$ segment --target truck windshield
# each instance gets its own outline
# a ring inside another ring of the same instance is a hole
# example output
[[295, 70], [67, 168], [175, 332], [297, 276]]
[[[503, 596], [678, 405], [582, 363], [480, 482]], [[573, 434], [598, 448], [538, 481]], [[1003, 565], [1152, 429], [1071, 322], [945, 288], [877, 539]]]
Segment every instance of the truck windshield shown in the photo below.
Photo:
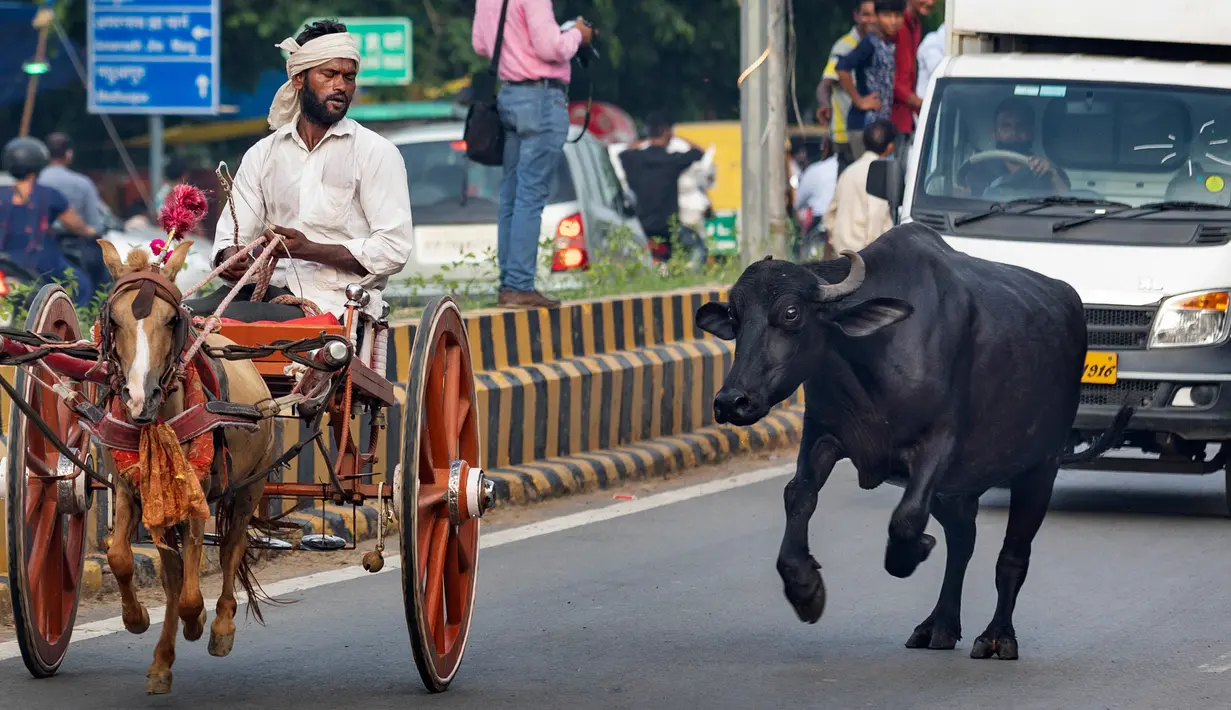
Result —
[[1134, 207], [1162, 202], [1199, 203], [1217, 208], [1231, 207], [1231, 91], [1090, 82], [1054, 82], [1020, 79], [948, 79], [937, 81], [930, 121], [921, 143], [915, 202], [932, 208], [983, 211], [992, 203], [1055, 196], [1119, 203]]

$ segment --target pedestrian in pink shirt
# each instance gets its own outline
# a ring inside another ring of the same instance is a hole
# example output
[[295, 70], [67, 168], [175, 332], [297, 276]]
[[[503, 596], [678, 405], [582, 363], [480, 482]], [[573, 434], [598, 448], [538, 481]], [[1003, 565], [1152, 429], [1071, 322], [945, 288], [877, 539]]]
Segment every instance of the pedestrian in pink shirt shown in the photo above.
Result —
[[570, 62], [581, 46], [591, 43], [593, 30], [578, 17], [575, 27], [562, 32], [554, 14], [551, 0], [477, 0], [471, 43], [479, 55], [492, 58], [502, 11], [507, 12], [498, 62], [498, 76], [502, 83], [497, 99], [498, 110], [506, 132], [498, 225], [498, 256], [500, 275], [499, 306], [558, 308], [559, 301], [534, 289], [541, 219], [554, 175], [563, 157], [563, 148], [568, 135], [567, 90], [571, 75]]

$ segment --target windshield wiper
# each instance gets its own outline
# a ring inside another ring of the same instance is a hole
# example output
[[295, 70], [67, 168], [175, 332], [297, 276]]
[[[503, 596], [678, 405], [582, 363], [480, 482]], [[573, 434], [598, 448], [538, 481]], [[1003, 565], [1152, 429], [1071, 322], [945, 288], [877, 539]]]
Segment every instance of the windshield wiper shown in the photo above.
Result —
[[1134, 219], [1151, 214], [1168, 211], [1212, 211], [1229, 209], [1228, 207], [1206, 203], [1190, 201], [1162, 201], [1153, 203], [1147, 203], [1135, 208], [1128, 208], [1106, 213], [1091, 215], [1056, 223], [1052, 228], [1053, 233], [1064, 231], [1070, 228], [1115, 215], [1121, 215], [1125, 212], [1132, 211], [1137, 213], [1126, 217]]
[[[996, 204], [983, 212], [967, 215], [953, 220], [953, 227], [965, 225], [997, 214], [1018, 215], [1024, 215], [1037, 210], [1056, 205], [1110, 206], [1118, 206], [1128, 208], [1127, 204], [1099, 199], [1068, 196], [1045, 196], [1047, 197], [1021, 198]], [[1027, 206], [1027, 209], [1008, 212], [1008, 208]]]

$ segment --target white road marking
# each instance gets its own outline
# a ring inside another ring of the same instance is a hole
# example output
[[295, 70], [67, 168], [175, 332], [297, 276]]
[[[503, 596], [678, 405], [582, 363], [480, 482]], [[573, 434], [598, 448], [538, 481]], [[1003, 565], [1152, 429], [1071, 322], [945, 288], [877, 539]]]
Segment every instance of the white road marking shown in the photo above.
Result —
[[[495, 532], [481, 534], [480, 549], [489, 549], [650, 510], [794, 474], [795, 464], [788, 464], [759, 470], [664, 492], [646, 497]], [[328, 585], [371, 576], [360, 564], [261, 585], [270, 597], [280, 597]], [[118, 616], [75, 626], [71, 644], [125, 631], [122, 618]], [[0, 643], [0, 661], [20, 657], [20, 651], [16, 641]], [[148, 609], [154, 627], [160, 623], [165, 614], [165, 606]], [[385, 570], [401, 569], [400, 554], [386, 557]], [[208, 598], [206, 605], [212, 616], [217, 600]], [[1226, 667], [1216, 672], [1231, 668], [1231, 654], [1227, 654]], [[246, 598], [241, 595], [240, 605], [246, 604]], [[383, 570], [378, 575], [388, 574]]]
[[1198, 667], [1199, 671], [1211, 673], [1222, 673], [1231, 670], [1231, 652], [1223, 654], [1213, 661], [1202, 665]]

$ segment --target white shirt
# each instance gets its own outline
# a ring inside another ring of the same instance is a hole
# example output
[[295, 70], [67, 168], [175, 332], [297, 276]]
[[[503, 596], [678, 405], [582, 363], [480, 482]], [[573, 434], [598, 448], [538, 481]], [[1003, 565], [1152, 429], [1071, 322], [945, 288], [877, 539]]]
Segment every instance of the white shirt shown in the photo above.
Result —
[[893, 227], [893, 220], [887, 201], [869, 194], [866, 187], [870, 165], [881, 156], [866, 150], [863, 155], [844, 170], [838, 179], [835, 193], [824, 216], [823, 223], [829, 235], [829, 243], [835, 255], [844, 250], [860, 251], [882, 234]]
[[836, 155], [832, 155], [827, 159], [814, 163], [804, 170], [800, 178], [797, 190], [795, 208], [797, 212], [806, 207], [810, 207], [815, 218], [824, 215], [834, 195], [838, 178], [838, 160]]
[[922, 98], [925, 94], [929, 82], [935, 70], [945, 55], [947, 34], [945, 24], [943, 24], [923, 38], [917, 51], [917, 81], [916, 94]]
[[[296, 130], [296, 119], [255, 144], [245, 154], [234, 177], [233, 191], [241, 245], [249, 243], [271, 225], [299, 229], [310, 241], [344, 246], [369, 273], [364, 277], [325, 265], [282, 256], [270, 282], [317, 304], [322, 310], [343, 317], [348, 283], [359, 283], [372, 297], [364, 311], [375, 318], [381, 315], [381, 294], [390, 276], [403, 270], [413, 245], [412, 216], [405, 161], [395, 144], [346, 117], [331, 127], [317, 146], [309, 151]], [[228, 205], [222, 206], [210, 263], [223, 250], [234, 245], [234, 227]]]

